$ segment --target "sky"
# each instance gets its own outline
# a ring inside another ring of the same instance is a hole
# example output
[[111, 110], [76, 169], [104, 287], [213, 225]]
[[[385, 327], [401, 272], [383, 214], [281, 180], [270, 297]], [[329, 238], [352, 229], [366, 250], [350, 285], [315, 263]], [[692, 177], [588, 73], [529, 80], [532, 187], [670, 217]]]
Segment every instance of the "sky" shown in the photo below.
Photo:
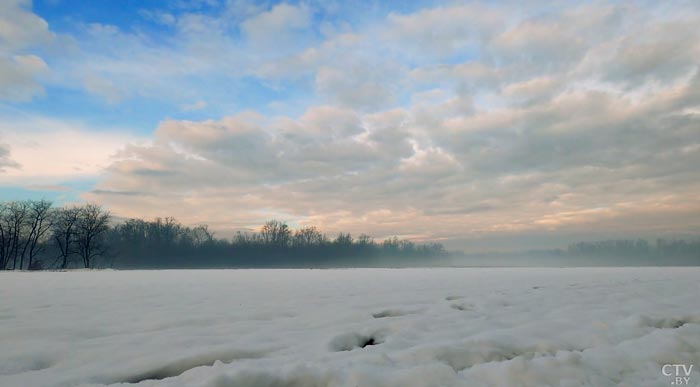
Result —
[[259, 2], [232, 0], [152, 1], [0, 0], [0, 200], [47, 198], [60, 205], [87, 201], [99, 203], [119, 217], [173, 216], [185, 224], [208, 224], [222, 235], [256, 227], [269, 218], [281, 219], [296, 227], [314, 225], [331, 234], [340, 231], [438, 241], [454, 248], [490, 249], [562, 245], [571, 240], [625, 236], [699, 235], [700, 229], [700, 3], [693, 1], [645, 2], [526, 2], [349, 1]]

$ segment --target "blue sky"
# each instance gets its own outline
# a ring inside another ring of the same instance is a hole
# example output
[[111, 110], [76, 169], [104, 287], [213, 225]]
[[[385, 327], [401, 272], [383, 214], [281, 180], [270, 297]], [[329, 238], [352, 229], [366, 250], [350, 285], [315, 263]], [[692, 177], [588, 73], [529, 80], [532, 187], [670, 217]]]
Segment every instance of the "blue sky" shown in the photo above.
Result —
[[[42, 57], [50, 67], [70, 66], [82, 50], [96, 51], [101, 55], [110, 55], [109, 39], [102, 40], [91, 35], [96, 26], [116, 28], [121, 35], [140, 35], [139, 41], [149, 47], [177, 49], [178, 28], [171, 23], [162, 20], [166, 15], [175, 19], [195, 14], [218, 19], [225, 13], [232, 14], [231, 19], [245, 19], [248, 7], [268, 12], [280, 4], [307, 8], [310, 19], [308, 30], [294, 38], [298, 48], [312, 47], [324, 41], [324, 28], [342, 28], [352, 30], [382, 19], [391, 13], [407, 13], [428, 6], [429, 2], [333, 2], [322, 3], [290, 2], [258, 2], [237, 6], [221, 1], [181, 1], [166, 3], [159, 1], [102, 1], [96, 2], [56, 0], [36, 1], [32, 4], [32, 11], [48, 23], [52, 32], [62, 39], [47, 55]], [[301, 75], [292, 79], [266, 79], [253, 75], [234, 77], [217, 74], [191, 74], [177, 80], [192, 87], [189, 96], [133, 95], [118, 102], [97, 98], [83, 88], [57, 81], [48, 83], [43, 86], [49, 98], [37, 98], [20, 103], [4, 102], [8, 105], [29, 113], [43, 114], [66, 119], [77, 118], [92, 125], [126, 128], [142, 134], [152, 133], [159, 122], [166, 118], [192, 120], [222, 117], [246, 110], [255, 110], [267, 114], [301, 115], [309, 104], [322, 104], [324, 100], [313, 94], [314, 77]], [[225, 26], [223, 33], [226, 37], [239, 42], [245, 40], [239, 25], [234, 22]], [[447, 59], [446, 63], [464, 61], [473, 56], [471, 52], [459, 52]], [[199, 102], [205, 102], [206, 106], [195, 109], [186, 106], [196, 107]], [[66, 53], [55, 52], [66, 48], [61, 46], [70, 46]], [[407, 103], [407, 97], [399, 102]]]
[[[96, 99], [84, 90], [72, 88], [62, 84], [45, 86], [52, 98], [34, 99], [31, 103], [15, 104], [26, 111], [41, 113], [64, 118], [79, 118], [95, 125], [110, 122], [113, 126], [130, 128], [141, 133], [151, 133], [163, 118], [186, 119], [199, 119], [222, 116], [246, 109], [267, 110], [269, 102], [309, 97], [302, 87], [292, 84], [276, 84], [272, 86], [253, 78], [246, 78], [234, 80], [211, 77], [190, 80], [196, 91], [192, 105], [200, 101], [213, 100], [208, 106], [195, 110], [184, 109], [182, 101], [160, 98], [156, 96], [139, 96], [117, 103]], [[155, 20], [153, 14], [164, 12], [176, 16], [194, 11], [207, 15], [214, 15], [222, 11], [223, 4], [165, 4], [160, 1], [108, 1], [92, 2], [91, 1], [39, 1], [34, 3], [34, 11], [51, 25], [54, 32], [69, 36], [73, 45], [94, 45], [85, 36], [91, 25], [114, 26], [124, 33], [145, 34], [150, 43], [156, 45], [168, 45], [175, 32], [173, 27]], [[235, 37], [240, 33], [233, 28], [226, 32]], [[98, 49], [108, 54], [110, 48], [106, 46]], [[54, 63], [59, 63], [65, 59], [59, 56]]]
[[700, 8], [694, 2], [366, 2], [362, 1], [252, 2], [241, 0], [124, 1], [7, 0], [0, 8], [0, 101], [0, 200], [46, 197], [61, 203], [97, 201], [119, 216], [175, 216], [186, 223], [206, 223], [226, 232], [253, 227], [275, 216], [296, 225], [314, 224], [330, 232], [342, 230], [448, 241], [519, 238], [529, 235], [584, 235], [610, 231], [634, 236], [692, 232], [700, 227], [698, 172], [700, 137], [698, 133], [700, 44], [695, 28], [700, 22]]

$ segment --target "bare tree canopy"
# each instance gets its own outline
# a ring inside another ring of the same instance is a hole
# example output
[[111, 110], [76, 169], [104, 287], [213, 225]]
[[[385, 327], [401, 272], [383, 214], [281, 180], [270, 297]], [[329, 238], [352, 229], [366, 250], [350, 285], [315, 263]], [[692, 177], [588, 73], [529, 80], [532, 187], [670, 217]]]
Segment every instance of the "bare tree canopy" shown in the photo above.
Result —
[[91, 268], [95, 258], [100, 256], [106, 253], [104, 239], [104, 235], [108, 230], [109, 222], [111, 215], [102, 209], [101, 206], [94, 204], [88, 204], [81, 208], [77, 224], [77, 241], [79, 254], [83, 261], [85, 268]]
[[77, 235], [76, 234], [77, 226], [81, 213], [81, 208], [74, 206], [72, 207], [66, 207], [57, 209], [54, 214], [53, 231], [53, 236], [55, 244], [59, 251], [58, 259], [60, 263], [60, 268], [65, 270], [68, 266], [68, 262], [71, 256], [78, 253]]
[[52, 225], [52, 202], [44, 200], [39, 201], [31, 201], [28, 206], [29, 228], [29, 233], [22, 256], [24, 257], [25, 250], [28, 254], [28, 261], [27, 268], [31, 270], [41, 268], [41, 263], [34, 260], [44, 246], [45, 238]]
[[[4, 203], [2, 207], [2, 217], [1, 221], [3, 230], [2, 234], [3, 268], [17, 269], [18, 258], [21, 253], [21, 248], [24, 243], [26, 232], [25, 225], [29, 204], [25, 201]], [[21, 260], [19, 269], [22, 269]]]

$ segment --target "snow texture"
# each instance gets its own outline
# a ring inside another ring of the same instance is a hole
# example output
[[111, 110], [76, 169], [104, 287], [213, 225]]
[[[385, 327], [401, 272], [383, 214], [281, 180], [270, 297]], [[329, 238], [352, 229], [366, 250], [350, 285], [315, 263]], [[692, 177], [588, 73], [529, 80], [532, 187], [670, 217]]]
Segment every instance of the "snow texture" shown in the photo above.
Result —
[[700, 385], [700, 268], [618, 268], [441, 269], [263, 270], [181, 271], [103, 271], [48, 273], [0, 273], [0, 387], [99, 385], [236, 387], [385, 386], [671, 386], [672, 377], [661, 374], [663, 364], [694, 364], [689, 385]]

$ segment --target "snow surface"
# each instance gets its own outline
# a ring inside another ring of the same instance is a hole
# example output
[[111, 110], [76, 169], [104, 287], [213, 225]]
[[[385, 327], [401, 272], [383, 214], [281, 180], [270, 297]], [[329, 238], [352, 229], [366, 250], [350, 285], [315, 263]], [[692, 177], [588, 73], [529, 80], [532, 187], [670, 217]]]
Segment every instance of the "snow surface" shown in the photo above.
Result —
[[672, 378], [661, 373], [662, 364], [694, 364], [690, 385], [698, 385], [700, 374], [700, 268], [504, 268], [438, 269], [268, 270], [176, 271], [116, 271], [45, 273], [0, 273], [0, 386], [58, 386], [120, 384], [146, 386], [300, 386], [670, 386]]

